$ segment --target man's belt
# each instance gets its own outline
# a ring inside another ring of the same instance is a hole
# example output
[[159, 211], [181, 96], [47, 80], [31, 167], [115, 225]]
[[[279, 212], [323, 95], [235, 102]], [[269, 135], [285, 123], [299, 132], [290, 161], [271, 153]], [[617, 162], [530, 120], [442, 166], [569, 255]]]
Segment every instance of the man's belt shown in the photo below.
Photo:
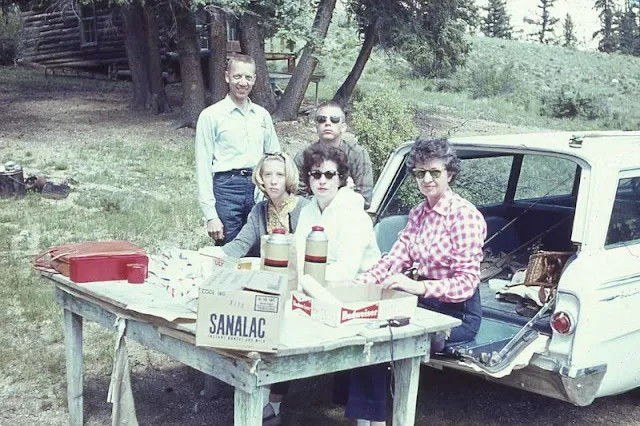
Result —
[[244, 168], [242, 169], [233, 169], [226, 171], [219, 172], [215, 172], [215, 175], [219, 175], [222, 176], [226, 175], [239, 176], [252, 176], [253, 170], [249, 168]]

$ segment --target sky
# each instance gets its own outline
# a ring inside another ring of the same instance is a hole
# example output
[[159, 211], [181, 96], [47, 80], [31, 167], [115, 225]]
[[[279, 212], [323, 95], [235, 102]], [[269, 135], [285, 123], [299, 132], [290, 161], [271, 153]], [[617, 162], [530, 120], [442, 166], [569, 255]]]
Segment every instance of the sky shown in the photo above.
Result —
[[[595, 0], [556, 0], [550, 11], [552, 17], [556, 17], [561, 20], [555, 25], [556, 35], [562, 36], [562, 24], [568, 12], [574, 24], [575, 33], [578, 40], [578, 47], [585, 49], [596, 49], [598, 44], [598, 40], [592, 40], [592, 34], [600, 28], [600, 24], [598, 16], [598, 11], [593, 8]], [[511, 24], [516, 32], [521, 31], [522, 37], [527, 34], [535, 32], [536, 28], [523, 22], [523, 18], [528, 17], [534, 19], [539, 19], [540, 14], [540, 10], [537, 6], [540, 4], [540, 0], [507, 0], [507, 9], [511, 17]], [[477, 6], [483, 6], [487, 4], [487, 0], [476, 0]], [[613, 0], [622, 8], [626, 0]], [[520, 38], [520, 34], [515, 37]]]

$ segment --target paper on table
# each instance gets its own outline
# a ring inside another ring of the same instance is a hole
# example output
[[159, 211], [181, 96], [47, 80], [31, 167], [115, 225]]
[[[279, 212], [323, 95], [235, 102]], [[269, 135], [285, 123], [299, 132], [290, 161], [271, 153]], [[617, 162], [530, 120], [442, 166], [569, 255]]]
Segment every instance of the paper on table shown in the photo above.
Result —
[[198, 250], [198, 254], [206, 256], [219, 258], [223, 258], [227, 256], [224, 252], [222, 248], [219, 246], [208, 246], [201, 248]]
[[357, 336], [363, 330], [364, 326], [360, 325], [339, 327], [332, 327], [306, 317], [300, 316], [294, 313], [289, 309], [285, 309], [281, 331], [279, 346], [290, 348], [315, 346], [330, 342], [334, 342], [338, 339]]
[[182, 299], [178, 304], [178, 300], [168, 297], [161, 297], [157, 299], [148, 300], [142, 303], [127, 305], [127, 309], [146, 314], [166, 319], [168, 321], [172, 322], [178, 319], [188, 319], [196, 321], [197, 299], [193, 298], [188, 300]]
[[201, 287], [224, 290], [231, 290], [248, 289], [260, 291], [273, 294], [285, 294], [287, 282], [284, 275], [265, 271], [241, 270], [235, 270], [223, 268], [214, 268], [212, 272], [203, 283]]
[[162, 249], [159, 254], [150, 256], [149, 265], [149, 275], [146, 281], [164, 288], [171, 297], [178, 299], [186, 299], [187, 301], [197, 296], [197, 288], [203, 280], [203, 269], [202, 265], [204, 257], [198, 254], [198, 252], [190, 250], [183, 250], [173, 247]]
[[166, 319], [168, 321], [174, 321], [177, 319], [196, 319], [196, 299], [176, 299], [171, 297], [164, 288], [149, 283], [139, 284], [130, 284], [125, 281], [111, 281], [107, 282], [93, 282], [86, 287], [99, 296], [104, 296], [105, 300], [116, 300], [125, 306], [127, 310]]

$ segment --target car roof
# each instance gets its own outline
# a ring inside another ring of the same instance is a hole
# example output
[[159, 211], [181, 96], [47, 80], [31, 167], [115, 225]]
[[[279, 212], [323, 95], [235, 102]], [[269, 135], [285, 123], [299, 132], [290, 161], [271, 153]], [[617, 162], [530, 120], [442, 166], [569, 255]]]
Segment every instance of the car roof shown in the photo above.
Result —
[[640, 163], [640, 131], [629, 132], [621, 131], [589, 131], [585, 132], [559, 132], [472, 136], [448, 138], [455, 146], [462, 158], [476, 154], [480, 151], [508, 151], [515, 152], [522, 150], [561, 154], [579, 158], [590, 164], [608, 164], [615, 163], [621, 168], [638, 167]]

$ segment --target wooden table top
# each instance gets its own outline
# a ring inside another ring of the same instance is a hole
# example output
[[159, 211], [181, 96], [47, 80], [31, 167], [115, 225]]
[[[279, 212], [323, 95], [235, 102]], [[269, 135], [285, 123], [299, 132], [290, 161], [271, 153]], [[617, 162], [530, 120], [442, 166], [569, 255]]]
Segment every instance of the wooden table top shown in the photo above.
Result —
[[[76, 284], [63, 275], [42, 272], [43, 276], [53, 281], [61, 290], [74, 296], [96, 304], [106, 310], [124, 318], [129, 318], [149, 323], [157, 327], [159, 332], [196, 345], [195, 344], [195, 312], [192, 318], [181, 318], [171, 321], [152, 314], [153, 310], [146, 310], [145, 303], [158, 303], [158, 307], [173, 300], [165, 290], [153, 284], [130, 284], [125, 281], [116, 281]], [[285, 315], [285, 321], [290, 320], [283, 326], [281, 343], [276, 353], [272, 354], [259, 353], [261, 357], [279, 357], [306, 353], [323, 352], [347, 346], [387, 341], [392, 338], [388, 327], [373, 329], [355, 325], [339, 327], [340, 330], [288, 311]], [[405, 339], [430, 333], [448, 330], [460, 324], [459, 319], [418, 308], [410, 323], [404, 327], [392, 327], [393, 340]], [[214, 348], [207, 348], [219, 353], [237, 358], [254, 358], [257, 353]]]

